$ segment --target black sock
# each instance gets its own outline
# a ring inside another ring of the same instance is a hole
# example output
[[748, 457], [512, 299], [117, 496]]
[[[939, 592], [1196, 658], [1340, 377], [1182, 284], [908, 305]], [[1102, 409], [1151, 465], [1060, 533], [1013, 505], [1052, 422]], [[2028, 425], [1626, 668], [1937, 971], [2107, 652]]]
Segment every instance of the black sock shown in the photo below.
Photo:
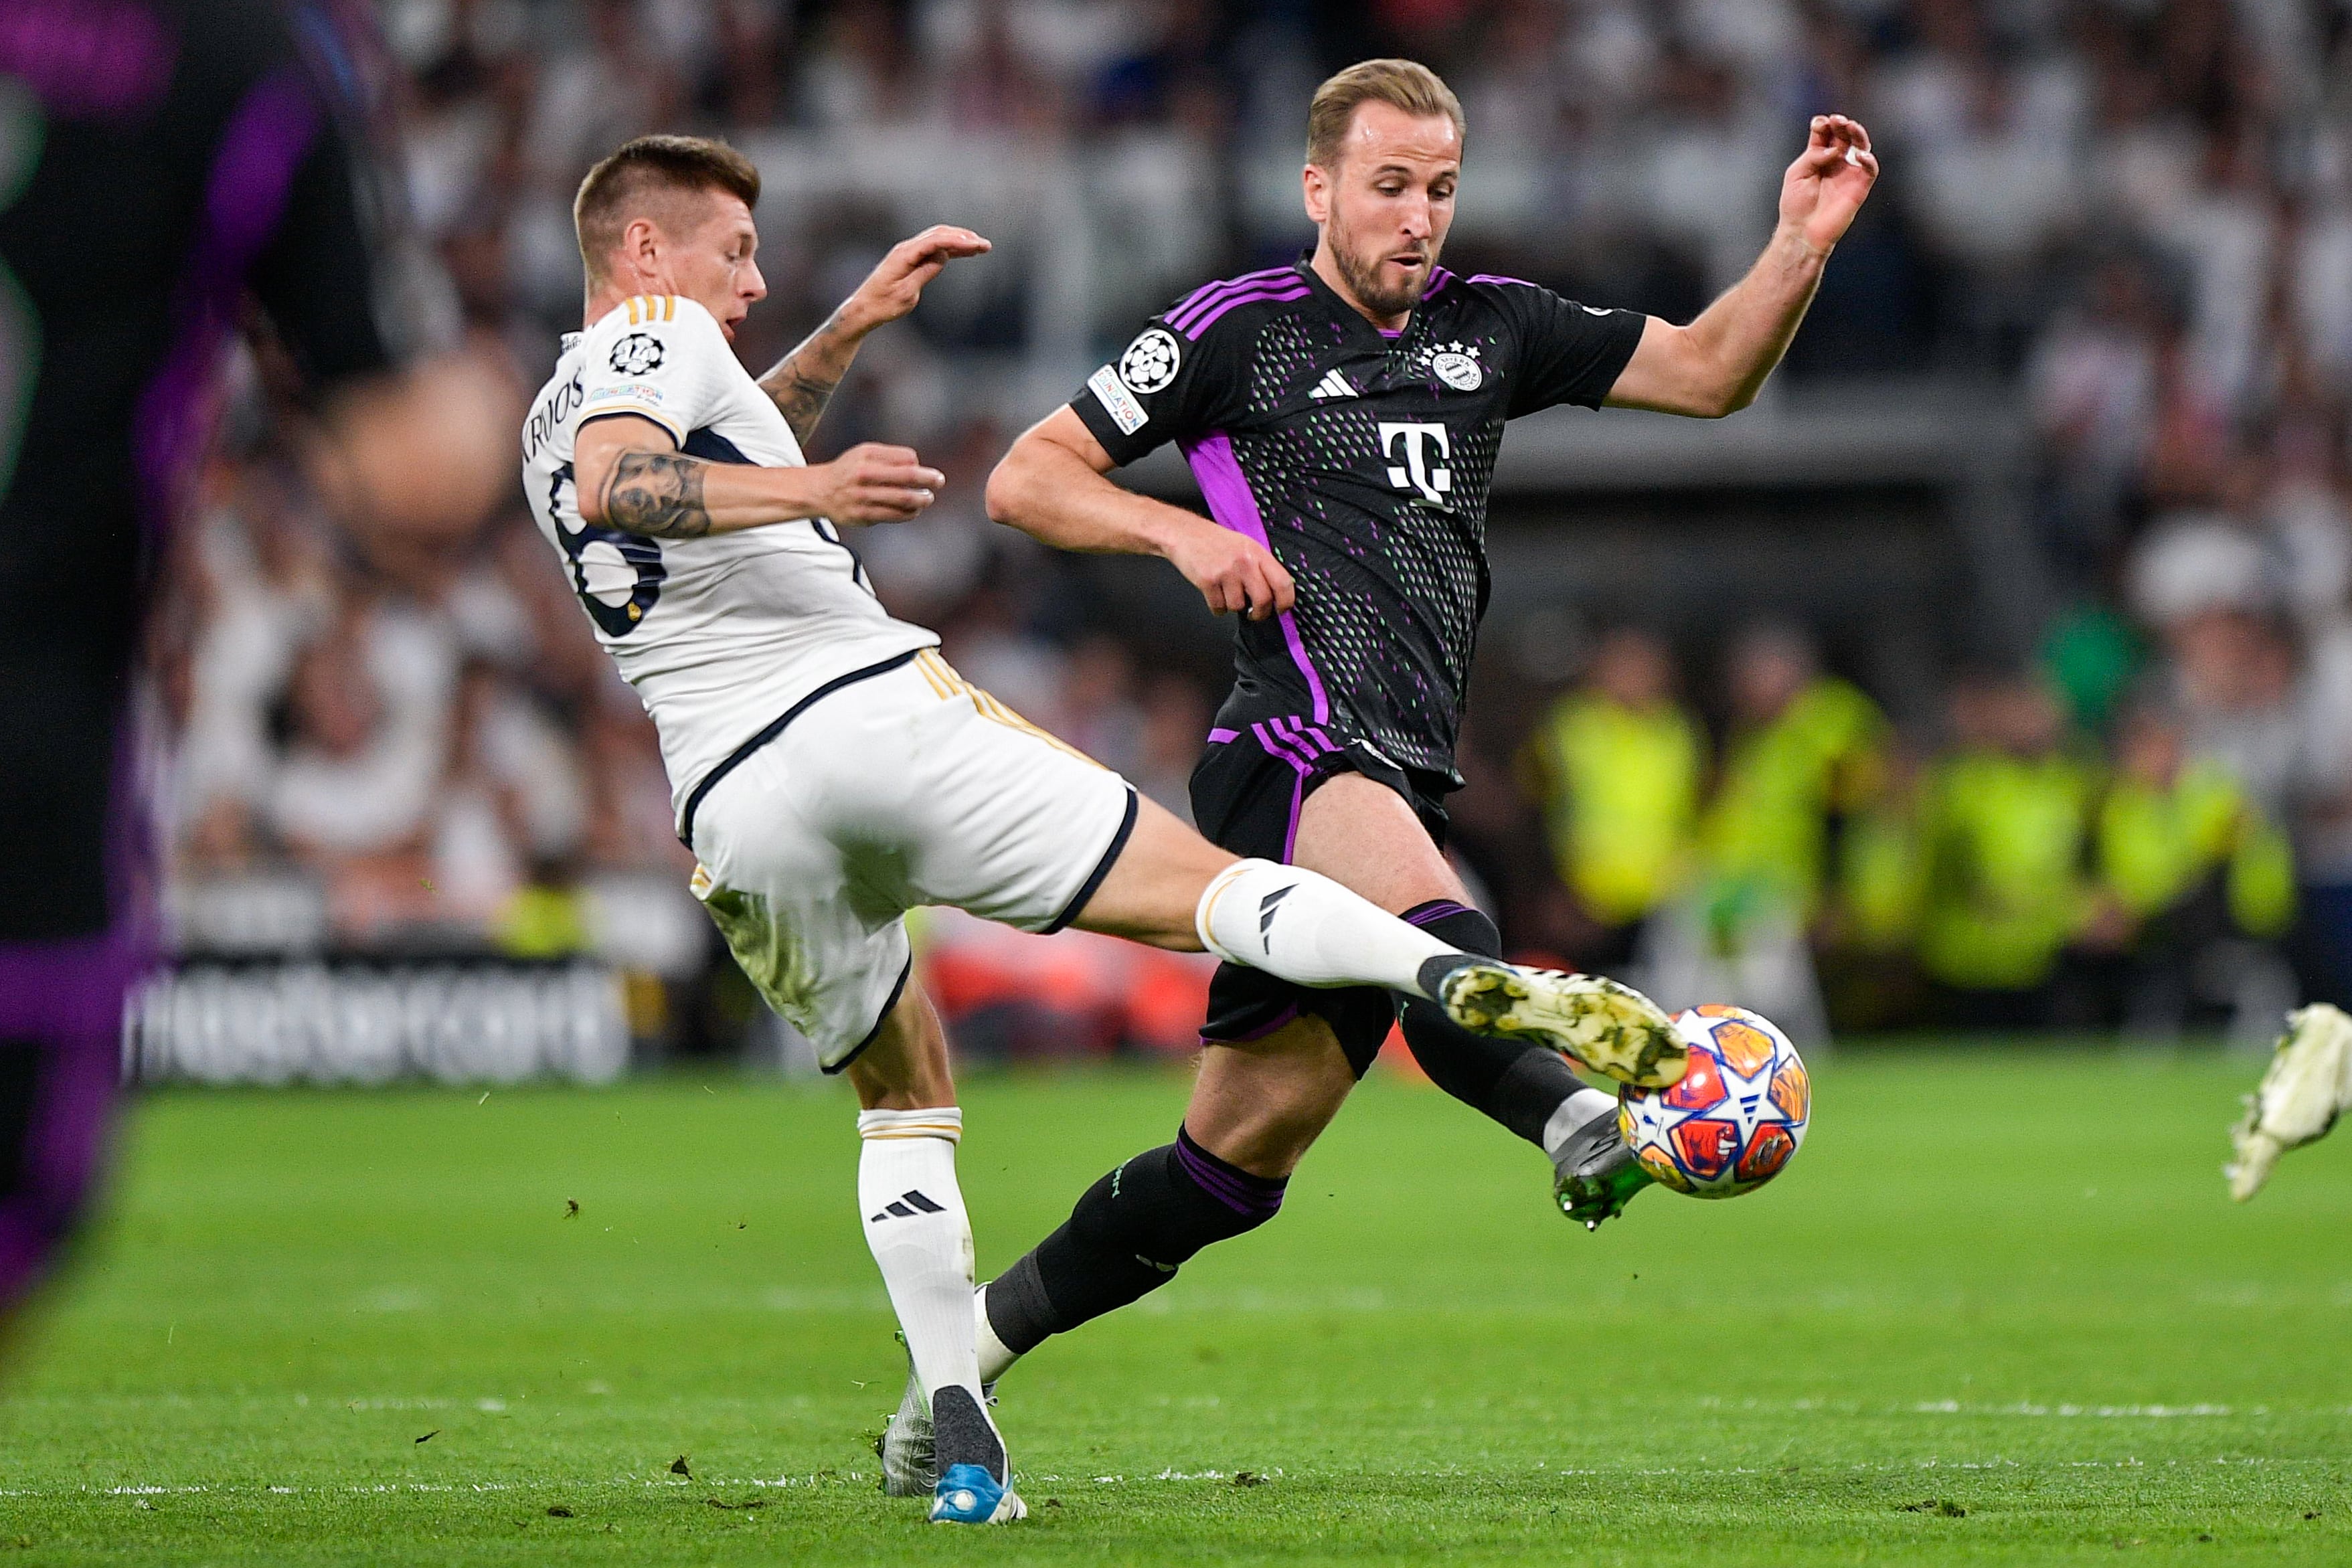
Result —
[[1209, 1244], [1245, 1233], [1270, 1219], [1279, 1208], [1287, 1181], [1255, 1176], [1208, 1153], [1180, 1127], [1177, 1142], [1136, 1155], [1096, 1183], [1079, 1200], [1068, 1220], [986, 1288], [989, 1325], [1008, 1350], [1024, 1354], [1043, 1340], [1133, 1301], [1172, 1279], [1180, 1265]]
[[[1547, 1124], [1561, 1103], [1583, 1085], [1562, 1056], [1549, 1048], [1474, 1034], [1454, 1025], [1434, 1002], [1407, 998], [1400, 1012], [1403, 1036], [1418, 1062], [1434, 1083], [1450, 1094], [1540, 1148]], [[1501, 956], [1500, 932], [1483, 913], [1443, 899], [1423, 904], [1406, 912], [1402, 917], [1461, 950], [1487, 956]]]

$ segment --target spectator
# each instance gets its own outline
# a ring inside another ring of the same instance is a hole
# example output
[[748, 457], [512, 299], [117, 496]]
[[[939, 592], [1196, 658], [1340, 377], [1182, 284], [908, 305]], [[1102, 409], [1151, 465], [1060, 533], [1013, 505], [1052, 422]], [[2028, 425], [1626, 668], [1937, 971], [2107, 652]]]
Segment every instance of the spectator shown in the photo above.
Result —
[[1673, 654], [1660, 638], [1643, 630], [1621, 627], [1600, 641], [1584, 680], [1550, 707], [1523, 755], [1523, 773], [1544, 815], [1556, 873], [1573, 898], [1576, 918], [1570, 956], [1583, 967], [1620, 970], [1633, 954], [1642, 923], [1680, 889], [1690, 870], [1704, 754], [1702, 733], [1675, 701]]
[[1887, 724], [1875, 705], [1855, 686], [1822, 672], [1810, 637], [1790, 626], [1751, 627], [1733, 646], [1728, 671], [1733, 724], [1721, 774], [1707, 811], [1704, 836], [1706, 875], [1723, 890], [1717, 898], [1785, 905], [1809, 924], [1821, 911], [1834, 825], [1870, 803], [1884, 782]]
[[2177, 1037], [2198, 1000], [2237, 1002], [2236, 1034], [2273, 1028], [2283, 988], [2291, 1005], [2291, 981], [2282, 981], [2278, 960], [2251, 946], [2284, 936], [2294, 914], [2294, 862], [2286, 840], [2219, 762], [2188, 756], [2188, 731], [2179, 711], [2159, 698], [2142, 698], [2126, 712], [2119, 738], [2115, 776], [2097, 809], [2095, 850], [2106, 933], [2120, 953], [2121, 1020], [2134, 1034]]
[[2066, 950], [2089, 924], [2093, 905], [2084, 873], [2095, 772], [2063, 748], [2059, 706], [2052, 695], [2029, 677], [2007, 674], [1965, 680], [1950, 698], [1956, 749], [1931, 769], [1924, 792], [1922, 834], [1925, 862], [1920, 956], [1923, 971], [1938, 990], [1937, 1011], [1948, 1025], [1971, 1029], [2045, 1028], [2058, 1019], [2058, 971]]

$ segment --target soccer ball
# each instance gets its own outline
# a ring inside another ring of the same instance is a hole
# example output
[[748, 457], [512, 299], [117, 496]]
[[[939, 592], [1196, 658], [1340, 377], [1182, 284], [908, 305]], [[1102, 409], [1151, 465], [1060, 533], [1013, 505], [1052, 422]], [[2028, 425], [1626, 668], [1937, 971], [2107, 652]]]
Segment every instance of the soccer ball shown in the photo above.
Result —
[[1730, 1197], [1752, 1191], [1784, 1168], [1803, 1139], [1811, 1110], [1809, 1076], [1793, 1043], [1774, 1025], [1754, 1011], [1711, 1003], [1681, 1012], [1672, 1021], [1689, 1048], [1687, 1074], [1675, 1084], [1661, 1090], [1620, 1088], [1619, 1128], [1643, 1166], [1662, 1184], [1680, 1193], [1705, 1198]]

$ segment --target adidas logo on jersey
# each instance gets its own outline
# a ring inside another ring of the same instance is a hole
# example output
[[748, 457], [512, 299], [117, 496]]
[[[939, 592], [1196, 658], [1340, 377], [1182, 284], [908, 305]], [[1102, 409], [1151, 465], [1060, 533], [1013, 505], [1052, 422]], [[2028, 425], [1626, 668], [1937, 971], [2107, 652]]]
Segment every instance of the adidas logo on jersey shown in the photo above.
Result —
[[1312, 390], [1310, 396], [1317, 401], [1355, 398], [1361, 394], [1346, 379], [1339, 370], [1335, 369], [1326, 374]]
[[936, 1214], [943, 1211], [943, 1207], [918, 1190], [908, 1190], [899, 1199], [892, 1201], [882, 1210], [870, 1217], [868, 1223], [879, 1222], [888, 1218], [912, 1218], [918, 1213]]

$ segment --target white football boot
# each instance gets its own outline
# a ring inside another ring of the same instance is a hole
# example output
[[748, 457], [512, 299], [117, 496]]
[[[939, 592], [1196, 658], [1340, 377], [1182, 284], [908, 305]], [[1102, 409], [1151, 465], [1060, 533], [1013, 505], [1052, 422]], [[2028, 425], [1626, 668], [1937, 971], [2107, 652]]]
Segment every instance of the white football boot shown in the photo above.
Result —
[[2325, 1136], [2343, 1110], [2352, 1107], [2352, 1018], [2334, 1006], [2320, 1002], [2290, 1014], [2289, 1025], [2256, 1092], [2244, 1099], [2248, 1113], [2232, 1133], [2236, 1159], [2223, 1168], [2234, 1200], [2245, 1202], [2263, 1187], [2281, 1154]]
[[1688, 1049], [1668, 1015], [1645, 995], [1605, 977], [1529, 967], [1473, 956], [1448, 956], [1428, 959], [1419, 976], [1422, 986], [1457, 1026], [1481, 1035], [1526, 1039], [1547, 1045], [1612, 1079], [1641, 1088], [1662, 1089], [1678, 1082], [1688, 1068]]

